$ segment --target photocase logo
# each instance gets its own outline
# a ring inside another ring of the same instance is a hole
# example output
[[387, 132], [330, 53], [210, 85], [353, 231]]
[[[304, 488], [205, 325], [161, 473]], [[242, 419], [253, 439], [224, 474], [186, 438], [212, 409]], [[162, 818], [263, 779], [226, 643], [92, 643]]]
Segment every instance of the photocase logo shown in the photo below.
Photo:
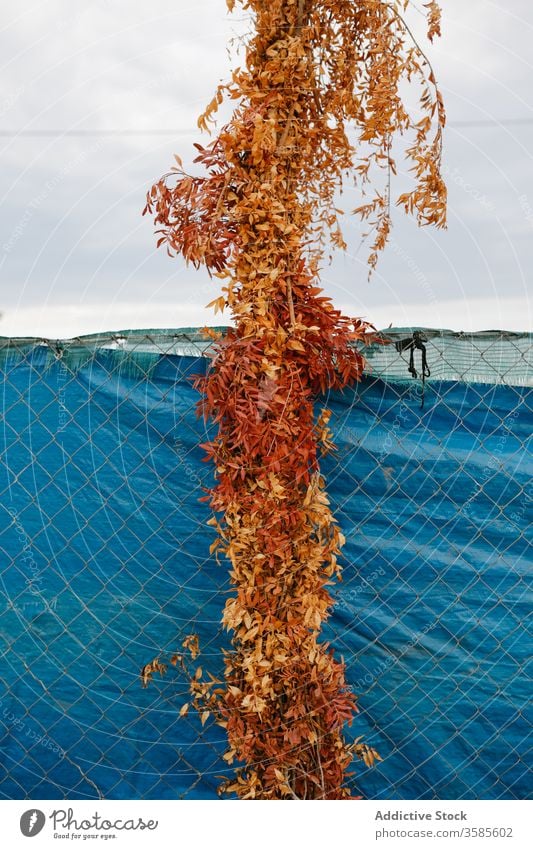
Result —
[[31, 809], [22, 814], [20, 821], [20, 828], [23, 835], [27, 837], [33, 837], [40, 833], [44, 826], [46, 819], [45, 814], [41, 811], [37, 809]]

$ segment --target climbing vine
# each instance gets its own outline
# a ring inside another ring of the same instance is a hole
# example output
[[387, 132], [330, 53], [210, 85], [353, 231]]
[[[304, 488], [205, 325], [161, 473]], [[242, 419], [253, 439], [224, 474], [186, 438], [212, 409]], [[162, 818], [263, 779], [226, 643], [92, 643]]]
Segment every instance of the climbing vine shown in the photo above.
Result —
[[[202, 396], [200, 412], [214, 421], [218, 432], [204, 448], [214, 467], [217, 481], [209, 496], [217, 535], [212, 548], [229, 560], [233, 592], [223, 611], [223, 623], [231, 634], [233, 650], [225, 655], [224, 682], [204, 683], [194, 676], [190, 684], [203, 721], [211, 710], [228, 735], [227, 763], [236, 762], [235, 778], [224, 787], [242, 798], [337, 799], [350, 797], [347, 776], [354, 753], [370, 764], [377, 753], [359, 742], [348, 744], [342, 731], [357, 710], [356, 698], [347, 686], [344, 665], [318, 637], [333, 604], [328, 588], [340, 574], [339, 555], [345, 539], [331, 511], [319, 463], [321, 454], [333, 448], [327, 409], [313, 413], [317, 395], [360, 380], [365, 363], [360, 348], [373, 329], [365, 322], [342, 315], [318, 286], [320, 267], [329, 245], [345, 248], [338, 197], [345, 181], [353, 179], [363, 201], [355, 212], [368, 222], [370, 270], [388, 239], [394, 202], [416, 216], [420, 224], [446, 225], [446, 189], [440, 173], [444, 108], [431, 66], [406, 20], [411, 0], [239, 0], [253, 21], [243, 66], [234, 71], [230, 82], [220, 86], [198, 123], [208, 131], [224, 97], [236, 102], [232, 118], [207, 146], [196, 144], [199, 175], [186, 174], [180, 161], [148, 193], [145, 211], [154, 215], [159, 241], [171, 255], [181, 254], [196, 267], [203, 265], [221, 282], [221, 293], [210, 306], [230, 310], [234, 324], [215, 343], [215, 355], [207, 375], [196, 382]], [[413, 185], [396, 199], [390, 195], [396, 168], [392, 146], [400, 135], [409, 140], [402, 150], [412, 169]], [[426, 3], [429, 39], [440, 34], [440, 12], [437, 2]], [[403, 98], [404, 81], [419, 81], [419, 107], [409, 110]], [[144, 668], [145, 684], [159, 666]], [[226, 0], [231, 12], [237, 0]]]

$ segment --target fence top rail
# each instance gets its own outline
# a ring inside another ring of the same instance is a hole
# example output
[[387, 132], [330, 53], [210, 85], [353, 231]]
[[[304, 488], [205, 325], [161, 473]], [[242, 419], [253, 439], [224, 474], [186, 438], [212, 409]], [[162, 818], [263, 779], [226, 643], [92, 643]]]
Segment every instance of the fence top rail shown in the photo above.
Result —
[[[424, 356], [428, 381], [456, 381], [468, 383], [485, 383], [515, 386], [533, 385], [532, 333], [498, 330], [490, 330], [467, 333], [443, 329], [415, 327], [397, 327], [379, 331], [379, 335], [387, 344], [371, 344], [363, 348], [369, 372], [373, 377], [396, 381], [409, 381], [422, 376]], [[51, 356], [60, 357], [104, 350], [122, 352], [133, 357], [138, 354], [145, 356], [207, 356], [213, 343], [202, 328], [177, 328], [173, 329], [141, 329], [110, 331], [64, 339], [54, 339], [39, 337], [0, 337], [0, 364], [7, 358], [24, 356], [35, 347], [47, 347]], [[226, 326], [210, 328], [224, 333]]]

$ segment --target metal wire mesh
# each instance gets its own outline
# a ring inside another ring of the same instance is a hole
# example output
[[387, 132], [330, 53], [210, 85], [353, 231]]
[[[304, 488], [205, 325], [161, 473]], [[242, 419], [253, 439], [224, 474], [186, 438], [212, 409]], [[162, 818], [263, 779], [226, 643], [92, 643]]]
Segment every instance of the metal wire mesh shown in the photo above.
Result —
[[[184, 676], [176, 669], [146, 689], [140, 687], [139, 668], [154, 657], [175, 651], [188, 633], [199, 634], [203, 669], [220, 675], [222, 649], [228, 643], [218, 624], [229, 588], [226, 571], [209, 556], [208, 506], [198, 500], [212, 479], [200, 445], [209, 435], [208, 425], [194, 415], [197, 397], [189, 378], [206, 368], [206, 339], [193, 331], [133, 331], [58, 342], [31, 339], [1, 340], [2, 397], [0, 571], [4, 596], [0, 614], [1, 687], [0, 726], [3, 754], [0, 770], [0, 792], [7, 798], [211, 798], [230, 769], [223, 761], [224, 735], [211, 721], [203, 726], [194, 714], [177, 718], [188, 692]], [[347, 662], [350, 681], [365, 708], [349, 732], [377, 746], [384, 759], [378, 768], [355, 775], [353, 785], [370, 798], [523, 798], [527, 791], [527, 691], [526, 608], [527, 519], [530, 502], [527, 443], [531, 397], [530, 338], [522, 334], [489, 333], [469, 335], [427, 330], [416, 338], [410, 328], [387, 331], [391, 345], [369, 349], [370, 375], [353, 391], [323, 399], [331, 408], [338, 451], [323, 462], [332, 502], [346, 537], [344, 582], [335, 591], [337, 605], [325, 635]], [[422, 353], [430, 373], [422, 385]], [[424, 348], [404, 343], [415, 338]]]

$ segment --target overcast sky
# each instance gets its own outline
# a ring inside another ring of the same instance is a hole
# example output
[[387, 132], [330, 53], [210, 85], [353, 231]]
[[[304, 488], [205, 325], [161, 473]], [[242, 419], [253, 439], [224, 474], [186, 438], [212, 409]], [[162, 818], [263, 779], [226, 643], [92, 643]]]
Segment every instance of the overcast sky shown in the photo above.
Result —
[[[82, 0], [0, 0], [0, 218], [1, 334], [63, 337], [112, 329], [196, 326], [221, 322], [203, 306], [217, 295], [216, 281], [157, 250], [150, 219], [140, 217], [146, 190], [171, 164], [174, 151], [188, 163], [193, 140], [202, 141], [195, 120], [229, 70], [228, 42], [248, 29], [242, 12], [227, 16], [225, 0]], [[344, 227], [350, 249], [323, 272], [323, 285], [349, 315], [363, 315], [379, 327], [415, 325], [453, 329], [531, 329], [528, 293], [533, 264], [533, 85], [530, 57], [533, 38], [533, 3], [529, 0], [443, 0], [443, 39], [429, 50], [445, 98], [450, 125], [445, 139], [445, 166], [449, 187], [449, 229], [445, 232], [421, 230], [398, 209], [391, 243], [371, 283], [367, 282], [366, 255], [355, 220]], [[415, 10], [411, 20], [416, 28], [424, 22]], [[119, 135], [127, 131], [152, 131], [151, 135]]]

